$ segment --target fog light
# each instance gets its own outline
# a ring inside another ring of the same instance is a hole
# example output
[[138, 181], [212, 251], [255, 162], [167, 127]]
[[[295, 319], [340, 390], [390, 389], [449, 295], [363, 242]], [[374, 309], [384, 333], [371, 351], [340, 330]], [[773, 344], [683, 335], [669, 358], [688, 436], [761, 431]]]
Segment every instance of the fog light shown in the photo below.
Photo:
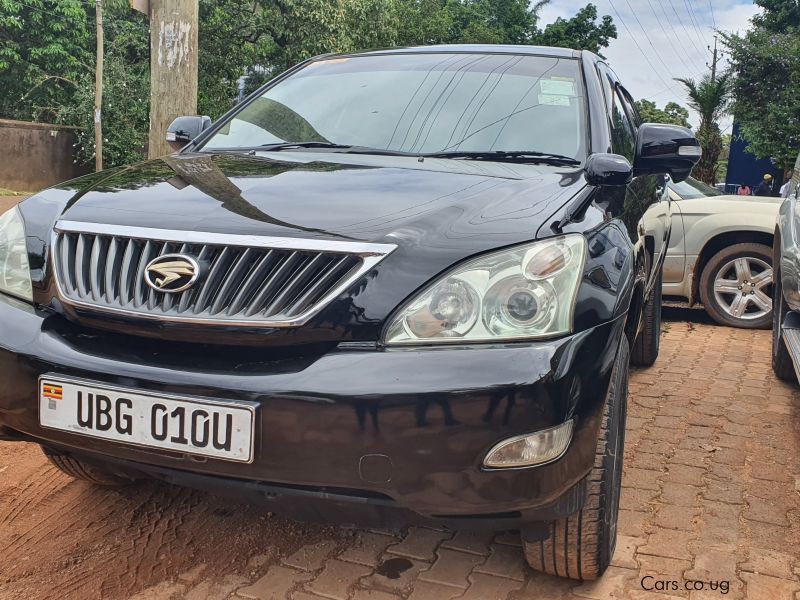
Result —
[[517, 468], [543, 464], [557, 459], [565, 452], [571, 440], [574, 421], [570, 420], [554, 427], [528, 434], [507, 439], [495, 445], [488, 453], [484, 461], [484, 466], [491, 468]]

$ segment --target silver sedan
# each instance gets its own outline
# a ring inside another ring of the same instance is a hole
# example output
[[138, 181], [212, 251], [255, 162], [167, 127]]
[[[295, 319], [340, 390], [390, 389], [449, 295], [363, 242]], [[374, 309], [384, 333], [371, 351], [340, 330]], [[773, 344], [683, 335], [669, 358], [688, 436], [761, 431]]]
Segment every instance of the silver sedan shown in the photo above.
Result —
[[765, 328], [770, 326], [772, 315], [772, 248], [777, 213], [781, 198], [722, 195], [719, 191], [696, 180], [690, 178], [681, 183], [669, 182], [669, 193], [673, 205], [672, 230], [663, 273], [663, 295], [684, 298], [692, 305], [700, 302], [711, 317], [721, 324], [745, 328]]

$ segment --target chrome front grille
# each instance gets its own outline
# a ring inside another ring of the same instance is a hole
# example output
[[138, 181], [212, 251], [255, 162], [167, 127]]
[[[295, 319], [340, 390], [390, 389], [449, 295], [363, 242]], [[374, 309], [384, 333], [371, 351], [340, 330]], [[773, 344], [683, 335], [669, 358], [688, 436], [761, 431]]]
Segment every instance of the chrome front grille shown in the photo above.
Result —
[[[366, 273], [394, 249], [394, 245], [173, 231], [131, 227], [123, 228], [94, 224], [59, 222], [56, 226], [51, 248], [59, 294], [63, 301], [80, 307], [167, 321], [183, 321], [225, 325], [284, 327], [300, 326]], [[178, 254], [194, 259], [203, 273], [189, 289], [175, 293], [166, 293], [152, 288], [145, 282], [145, 269], [156, 257]]]

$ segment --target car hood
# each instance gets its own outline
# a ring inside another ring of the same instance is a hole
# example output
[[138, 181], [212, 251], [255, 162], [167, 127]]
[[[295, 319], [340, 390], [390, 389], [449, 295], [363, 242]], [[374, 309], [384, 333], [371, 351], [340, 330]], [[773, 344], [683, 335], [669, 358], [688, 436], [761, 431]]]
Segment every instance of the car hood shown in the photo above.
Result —
[[539, 226], [583, 184], [574, 172], [538, 166], [435, 159], [420, 160], [414, 157], [384, 157], [285, 152], [259, 155], [223, 154], [197, 154], [170, 156], [129, 167], [82, 188], [82, 178], [69, 183], [77, 193], [69, 200], [60, 218], [72, 221], [202, 232], [394, 243], [404, 245], [419, 245], [434, 237], [437, 244], [463, 248], [466, 254], [533, 238]]
[[[397, 248], [349, 294], [349, 312], [366, 323], [379, 323], [412, 292], [461, 259], [489, 250], [535, 239], [540, 228], [551, 221], [554, 214], [585, 186], [582, 169], [537, 165], [404, 157], [366, 156], [313, 152], [267, 154], [200, 153], [175, 155], [70, 181], [29, 200], [24, 212], [29, 239], [49, 240], [48, 230], [56, 220], [123, 227], [141, 227], [183, 231], [393, 244]], [[49, 220], [43, 220], [37, 206], [56, 204]]]

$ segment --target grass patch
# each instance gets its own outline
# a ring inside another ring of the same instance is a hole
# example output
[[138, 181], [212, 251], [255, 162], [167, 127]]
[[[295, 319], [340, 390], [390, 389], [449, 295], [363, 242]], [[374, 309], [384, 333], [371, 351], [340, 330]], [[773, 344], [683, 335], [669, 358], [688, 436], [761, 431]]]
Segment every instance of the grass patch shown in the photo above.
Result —
[[0, 196], [29, 196], [33, 194], [33, 192], [20, 191], [16, 191], [0, 187]]

